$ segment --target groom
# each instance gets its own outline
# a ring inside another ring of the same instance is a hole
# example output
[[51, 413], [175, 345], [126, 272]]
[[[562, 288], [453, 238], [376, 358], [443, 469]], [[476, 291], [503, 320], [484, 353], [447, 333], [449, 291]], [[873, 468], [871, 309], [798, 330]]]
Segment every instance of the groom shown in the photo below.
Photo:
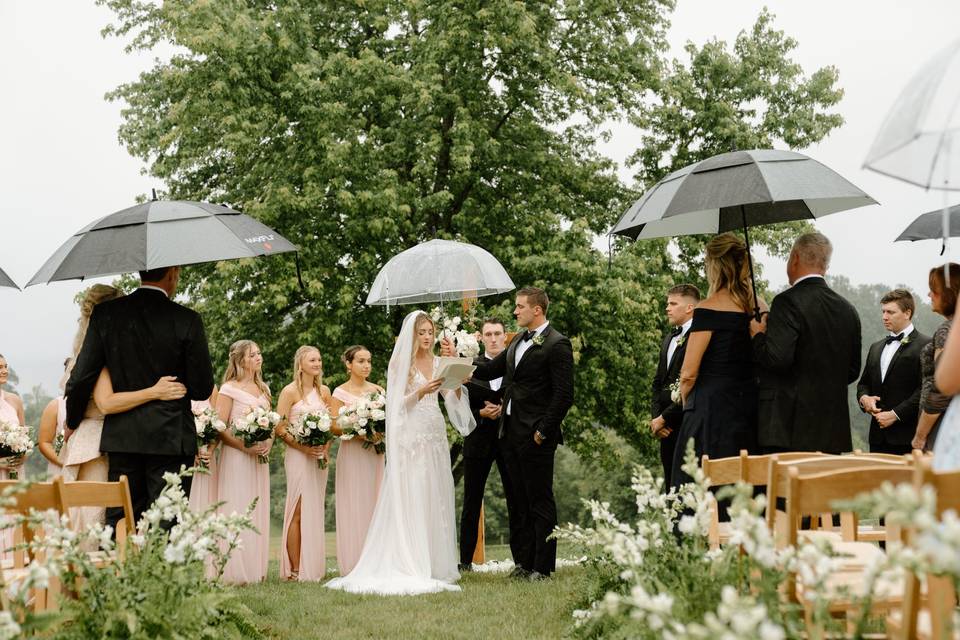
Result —
[[[563, 443], [561, 423], [574, 401], [574, 381], [572, 348], [569, 339], [551, 327], [547, 318], [549, 300], [545, 291], [535, 287], [524, 287], [517, 292], [514, 314], [518, 325], [527, 330], [513, 339], [507, 349], [492, 360], [478, 362], [473, 377], [487, 382], [502, 377], [503, 401], [499, 437], [514, 495], [516, 526], [512, 522], [510, 528], [518, 539], [510, 541], [517, 567], [510, 576], [535, 581], [546, 580], [556, 568], [556, 541], [547, 539], [558, 523], [553, 490], [554, 459], [557, 446]], [[453, 355], [453, 344], [448, 340], [443, 340], [444, 355]]]
[[[101, 371], [105, 368], [109, 371], [115, 393], [150, 388], [161, 376], [175, 376], [187, 389], [187, 397], [172, 401], [151, 401], [125, 412], [106, 416], [99, 449], [108, 454], [109, 480], [114, 482], [126, 474], [129, 483], [135, 520], [156, 500], [165, 485], [164, 472], [178, 472], [182, 464], [191, 467], [197, 450], [196, 433], [189, 401], [209, 398], [213, 387], [213, 375], [203, 324], [199, 314], [172, 301], [179, 281], [180, 266], [140, 272], [141, 286], [129, 295], [97, 305], [92, 313], [87, 333], [65, 391], [67, 398], [67, 428], [72, 431], [79, 425]], [[122, 516], [122, 509], [107, 509], [107, 524], [114, 525]], [[189, 478], [184, 478], [184, 490], [189, 494]]]

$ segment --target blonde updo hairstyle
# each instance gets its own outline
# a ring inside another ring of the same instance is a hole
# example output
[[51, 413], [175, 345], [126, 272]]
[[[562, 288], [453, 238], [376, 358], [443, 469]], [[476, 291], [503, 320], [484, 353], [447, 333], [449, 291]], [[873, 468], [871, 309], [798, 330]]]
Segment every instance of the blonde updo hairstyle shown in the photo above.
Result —
[[[230, 347], [227, 366], [222, 383], [224, 384], [231, 381], [238, 381], [244, 375], [243, 364], [244, 359], [252, 348], [258, 346], [253, 340], [242, 339], [233, 343]], [[262, 370], [255, 373], [254, 377], [254, 381], [259, 390], [270, 399], [271, 396], [270, 391], [268, 386], [263, 379]]]
[[81, 349], [86, 335], [93, 310], [98, 304], [121, 297], [123, 293], [115, 287], [103, 284], [94, 284], [86, 290], [80, 303], [80, 313], [77, 332], [74, 338], [72, 349], [72, 356], [65, 372], [65, 377], [68, 379]]
[[[309, 345], [304, 345], [299, 347], [295, 353], [293, 361], [293, 382], [298, 392], [301, 400], [306, 397], [302, 384], [301, 374], [302, 372], [302, 359], [309, 353], [313, 351], [320, 355], [320, 351], [317, 347]], [[322, 364], [321, 370], [319, 375], [314, 378], [313, 383], [313, 387], [317, 392], [321, 396], [322, 389], [322, 385], [321, 381], [323, 376]]]
[[705, 269], [711, 295], [722, 290], [728, 291], [736, 304], [746, 313], [752, 313], [754, 306], [754, 298], [751, 284], [747, 251], [745, 242], [735, 234], [728, 232], [716, 236], [709, 241], [705, 248]]

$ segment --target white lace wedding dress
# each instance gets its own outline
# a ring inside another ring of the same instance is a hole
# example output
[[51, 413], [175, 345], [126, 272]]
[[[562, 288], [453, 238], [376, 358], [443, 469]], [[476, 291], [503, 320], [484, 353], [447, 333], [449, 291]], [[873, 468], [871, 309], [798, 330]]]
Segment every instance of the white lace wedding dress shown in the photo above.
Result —
[[[421, 372], [412, 366], [413, 328], [417, 316], [423, 311], [407, 315], [396, 343], [388, 371], [386, 442], [386, 469], [382, 487], [358, 563], [348, 575], [329, 581], [327, 587], [357, 593], [372, 593], [386, 595], [406, 595], [459, 590], [458, 581], [454, 489], [445, 422], [439, 406], [437, 393], [429, 394], [418, 401], [416, 393], [427, 381]], [[454, 391], [442, 391], [449, 419], [461, 433], [468, 434], [476, 425], [469, 408], [466, 388], [462, 388], [460, 399]]]

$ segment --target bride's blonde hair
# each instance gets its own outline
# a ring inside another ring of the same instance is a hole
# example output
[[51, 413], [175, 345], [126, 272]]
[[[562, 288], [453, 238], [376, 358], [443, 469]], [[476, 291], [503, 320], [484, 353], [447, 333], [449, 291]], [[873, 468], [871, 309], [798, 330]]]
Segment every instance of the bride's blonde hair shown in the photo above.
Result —
[[94, 284], [85, 291], [80, 302], [80, 315], [78, 319], [78, 329], [73, 341], [72, 350], [72, 356], [65, 372], [66, 379], [68, 379], [84, 342], [93, 310], [100, 303], [121, 297], [124, 293], [115, 287], [103, 284]]
[[[243, 360], [248, 354], [251, 348], [258, 346], [253, 340], [242, 339], [231, 344], [228, 359], [228, 364], [223, 378], [222, 383], [239, 380], [243, 373]], [[256, 385], [265, 396], [271, 398], [270, 389], [263, 379], [262, 370], [254, 373], [254, 381]]]
[[[418, 332], [422, 325], [429, 323], [434, 331], [434, 336], [436, 336], [436, 326], [431, 317], [426, 313], [421, 311], [414, 322], [412, 342], [412, 349], [411, 368], [409, 374], [409, 379], [412, 380], [415, 376], [417, 371], [416, 364], [416, 357], [419, 350], [418, 337]], [[431, 346], [431, 354], [433, 351], [433, 346]]]
[[[304, 356], [310, 352], [315, 351], [320, 355], [319, 348], [309, 345], [304, 345], [299, 347], [295, 353], [293, 361], [293, 382], [299, 393], [300, 399], [304, 399], [305, 395], [301, 380], [302, 367], [301, 362]], [[322, 364], [321, 370], [318, 376], [313, 379], [313, 387], [317, 392], [321, 396], [321, 380], [323, 376]]]

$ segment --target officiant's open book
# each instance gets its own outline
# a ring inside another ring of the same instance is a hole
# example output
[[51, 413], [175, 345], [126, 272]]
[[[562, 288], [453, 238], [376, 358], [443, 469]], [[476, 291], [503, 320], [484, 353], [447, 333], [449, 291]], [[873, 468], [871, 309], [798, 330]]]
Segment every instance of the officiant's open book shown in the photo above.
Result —
[[473, 363], [472, 359], [461, 357], [440, 357], [436, 371], [435, 378], [442, 378], [443, 382], [439, 388], [443, 390], [453, 390], [458, 388], [462, 384], [464, 379], [471, 375], [476, 368]]

